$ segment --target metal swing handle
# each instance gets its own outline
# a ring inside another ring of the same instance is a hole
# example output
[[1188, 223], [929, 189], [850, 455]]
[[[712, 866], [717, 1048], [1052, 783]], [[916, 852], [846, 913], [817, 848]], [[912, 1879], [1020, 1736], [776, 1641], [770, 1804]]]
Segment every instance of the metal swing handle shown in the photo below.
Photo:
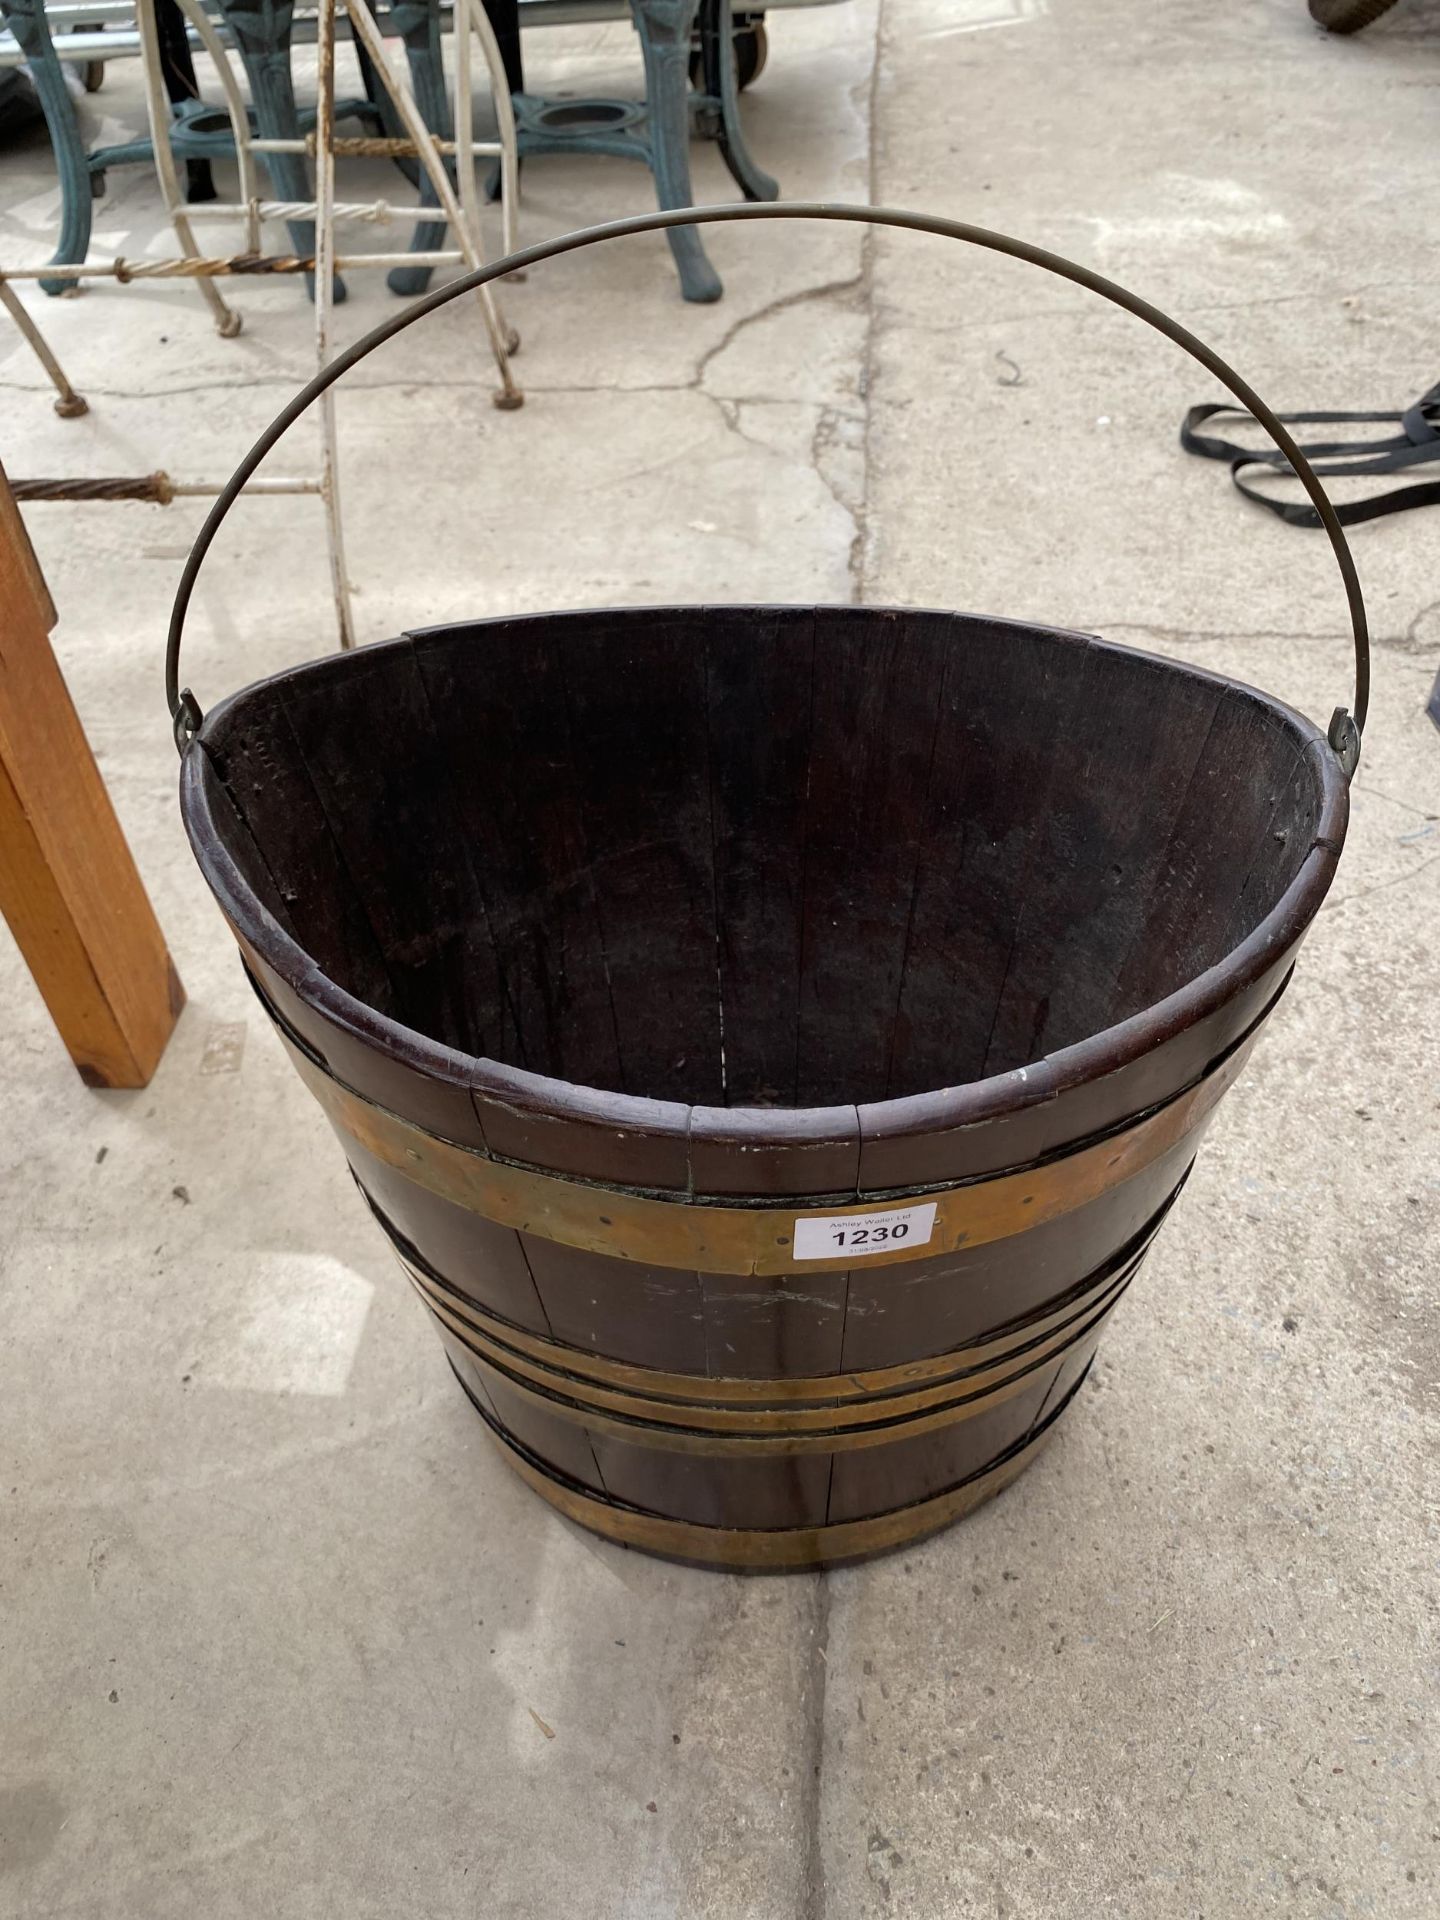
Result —
[[165, 688], [177, 746], [183, 756], [204, 717], [192, 693], [179, 685], [179, 659], [185, 621], [199, 571], [220, 527], [239, 494], [273, 447], [318, 397], [369, 354], [414, 323], [455, 300], [509, 274], [596, 243], [687, 225], [711, 225], [765, 219], [831, 220], [913, 231], [961, 241], [1015, 258], [1084, 287], [1146, 322], [1210, 371], [1261, 424], [1288, 462], [1313, 504], [1334, 553], [1345, 589], [1354, 639], [1355, 685], [1353, 709], [1336, 707], [1327, 736], [1348, 778], [1356, 768], [1369, 703], [1370, 649], [1366, 615], [1356, 567], [1338, 517], [1321, 484], [1287, 428], [1251, 388], [1220, 356], [1181, 324], [1141, 298], [1090, 269], [1033, 245], [968, 223], [908, 211], [847, 204], [782, 202], [723, 205], [662, 211], [601, 224], [525, 248], [449, 282], [370, 331], [320, 370], [263, 431], [214, 501], [186, 560], [172, 609], [166, 649]]

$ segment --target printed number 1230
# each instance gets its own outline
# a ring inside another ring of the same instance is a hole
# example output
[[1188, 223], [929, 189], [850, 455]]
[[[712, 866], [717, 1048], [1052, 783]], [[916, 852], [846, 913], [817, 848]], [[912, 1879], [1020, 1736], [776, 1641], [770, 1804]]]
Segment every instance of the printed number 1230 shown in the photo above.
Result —
[[802, 1260], [849, 1259], [917, 1249], [932, 1241], [937, 1205], [932, 1201], [887, 1210], [796, 1219], [793, 1248], [795, 1258]]
[[836, 1230], [830, 1236], [838, 1247], [856, 1249], [866, 1246], [877, 1247], [893, 1242], [900, 1242], [910, 1235], [911, 1229], [910, 1222], [902, 1220], [892, 1226], [880, 1225], [872, 1227], [861, 1226]]

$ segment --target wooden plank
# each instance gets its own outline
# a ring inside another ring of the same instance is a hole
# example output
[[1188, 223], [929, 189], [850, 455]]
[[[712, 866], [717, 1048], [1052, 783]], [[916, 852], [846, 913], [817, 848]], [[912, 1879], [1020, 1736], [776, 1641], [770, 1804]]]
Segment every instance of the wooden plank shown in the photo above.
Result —
[[826, 1454], [762, 1457], [753, 1460], [704, 1456], [653, 1449], [596, 1429], [588, 1434], [609, 1495], [651, 1513], [715, 1528], [754, 1527], [770, 1529], [818, 1526], [824, 1521], [832, 1458]]
[[[859, 1169], [860, 1142], [858, 1109], [852, 1105], [801, 1110], [735, 1107], [723, 1108], [692, 1107], [689, 1114], [691, 1187], [697, 1195], [781, 1196], [832, 1195], [843, 1198], [856, 1192]], [[793, 1000], [788, 990], [783, 997], [788, 1029]], [[790, 1027], [789, 1047], [793, 1057], [793, 1031]]]
[[[280, 685], [275, 684], [231, 702], [207, 729], [200, 749], [208, 754], [216, 779], [208, 788], [215, 825], [225, 847], [254, 886], [257, 862], [267, 871], [284, 910], [281, 922], [323, 973], [366, 1004], [386, 1013], [395, 1012], [395, 996], [388, 966], [355, 889], [283, 704]], [[232, 839], [237, 823], [243, 827], [248, 847]], [[223, 790], [229, 809], [216, 797]]]
[[610, 1090], [620, 1088], [619, 1055], [594, 884], [586, 862], [582, 798], [576, 786], [559, 635], [573, 623], [530, 619], [434, 629], [411, 637], [442, 752], [448, 762], [454, 808], [485, 905], [517, 1043], [501, 1058], [540, 1074]]
[[803, 902], [803, 863], [814, 647], [814, 614], [806, 610], [748, 611], [715, 610], [706, 641], [706, 695], [710, 746], [717, 941], [724, 1025], [725, 1103], [733, 1107], [787, 1105], [795, 1093], [795, 1010], [798, 1003]]
[[831, 1523], [863, 1519], [922, 1501], [981, 1472], [1027, 1437], [1059, 1369], [1058, 1365], [1044, 1369], [1034, 1384], [1007, 1400], [966, 1420], [924, 1435], [900, 1439], [890, 1446], [837, 1452], [826, 1518]]
[[463, 1383], [488, 1407], [500, 1429], [565, 1475], [603, 1494], [606, 1490], [586, 1430], [535, 1404], [517, 1391], [497, 1372], [485, 1366], [458, 1340], [442, 1326], [438, 1329], [446, 1351]]
[[1153, 878], [1143, 919], [1117, 980], [1117, 1004], [1124, 1015], [1156, 1002], [1197, 974], [1225, 959], [1274, 902], [1263, 877], [1256, 882], [1263, 906], [1249, 880], [1257, 865], [1273, 866], [1275, 854], [1290, 851], [1296, 869], [1308, 847], [1296, 856], [1287, 843], [1271, 841], [1272, 824], [1297, 776], [1312, 784], [1299, 746], [1277, 715], [1245, 689], [1233, 688], [1219, 702], [1180, 810], [1165, 838], [1164, 857]]
[[706, 1336], [701, 1275], [695, 1272], [616, 1258], [521, 1232], [519, 1240], [554, 1337], [576, 1348], [640, 1366], [704, 1376]]
[[776, 1379], [838, 1373], [841, 1367], [850, 1273], [829, 1271], [775, 1278], [713, 1274], [701, 1275], [705, 1329], [705, 1362], [708, 1375], [719, 1378]]
[[48, 636], [58, 623], [58, 615], [2, 466], [0, 466], [0, 588], [7, 620], [34, 620]]
[[941, 700], [908, 945], [885, 1092], [898, 1098], [981, 1078], [1023, 906], [1024, 885], [1052, 777], [1054, 742], [1085, 671], [1088, 642], [1028, 626], [956, 616], [951, 623], [950, 655]]
[[394, 1016], [435, 1040], [466, 1054], [507, 1053], [514, 1044], [514, 1026], [503, 999], [488, 923], [452, 804], [448, 768], [432, 729], [429, 702], [409, 643], [350, 656], [330, 677], [297, 676], [282, 685], [285, 706], [352, 888], [385, 961], [395, 994]]
[[1194, 1153], [1194, 1140], [1182, 1143], [1140, 1177], [1096, 1199], [1086, 1207], [1014, 1239], [956, 1251], [948, 1256], [874, 1271], [852, 1271], [841, 1366], [848, 1375], [903, 1364], [909, 1359], [956, 1350], [1030, 1318], [1043, 1316], [1067, 1300], [1121, 1274], [1143, 1250], [1162, 1223]]
[[1323, 781], [1320, 762], [1330, 751], [1327, 744], [1312, 742], [1286, 771], [1284, 753], [1272, 753], [1269, 774], [1261, 799], [1269, 814], [1243, 887], [1238, 892], [1230, 945], [1237, 945], [1273, 908], [1316, 845], [1322, 831], [1324, 810]]
[[[1043, 1004], [1047, 960], [1043, 931], [1037, 942], [1032, 892], [1049, 887], [1048, 850], [1056, 834], [1055, 799], [1068, 791], [1086, 751], [1085, 703], [1091, 669], [1089, 644], [1072, 636], [1034, 631], [1015, 634], [1006, 650], [1008, 670], [1030, 660], [1023, 686], [1012, 682], [983, 706], [993, 742], [996, 815], [992, 843], [966, 842], [966, 872], [974, 872], [994, 945], [986, 960], [986, 996], [992, 999], [992, 1018], [978, 1060], [971, 1062], [975, 1077], [1004, 1073], [1040, 1058], [1039, 1032], [1049, 1008]], [[1054, 857], [1073, 859], [1077, 850], [1068, 841]]]
[[561, 638], [577, 786], [585, 798], [586, 853], [596, 890], [613, 1001], [624, 1092], [712, 1105], [723, 1104], [711, 814], [705, 703], [704, 639], [710, 612], [683, 608], [620, 611], [564, 627]]
[[824, 609], [816, 613], [813, 730], [804, 855], [804, 937], [797, 1033], [797, 1105], [829, 1105], [880, 1097], [886, 1089], [892, 1037], [904, 968], [950, 624], [944, 616]]
[[423, 1261], [426, 1271], [468, 1300], [516, 1326], [547, 1336], [552, 1332], [517, 1233], [481, 1219], [418, 1188], [353, 1143], [342, 1141], [356, 1182], [382, 1230], [404, 1259]]
[[[202, 772], [208, 816], [202, 848], [209, 853], [211, 834], [234, 865], [246, 886], [287, 935], [302, 945], [285, 893], [261, 850], [249, 825], [236, 804], [234, 794], [220, 777], [207, 744], [200, 741], [192, 751], [200, 757], [192, 763]], [[198, 832], [193, 816], [188, 824], [193, 838]]]
[[[1051, 748], [1056, 768], [1044, 813], [1035, 829], [1013, 952], [990, 1043], [987, 1071], [1007, 1071], [1103, 1031], [1117, 1021], [1119, 979], [1145, 926], [1171, 832], [1182, 813], [1225, 686], [1182, 669], [1095, 644], [1088, 650], [1082, 698], [1063, 714]], [[1214, 873], [1211, 882], [1223, 892], [1227, 875]]]
[[183, 991], [49, 642], [56, 615], [8, 485], [0, 470], [0, 907], [70, 1054], [87, 1085], [132, 1089], [149, 1083], [183, 1004]]

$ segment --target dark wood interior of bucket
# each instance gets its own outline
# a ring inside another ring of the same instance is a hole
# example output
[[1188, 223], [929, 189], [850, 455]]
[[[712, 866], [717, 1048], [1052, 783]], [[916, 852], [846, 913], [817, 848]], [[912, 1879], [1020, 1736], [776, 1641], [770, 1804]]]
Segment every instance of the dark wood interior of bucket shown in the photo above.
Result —
[[1321, 785], [1297, 723], [1264, 697], [1195, 672], [1069, 634], [949, 614], [725, 608], [595, 613], [441, 629], [295, 671], [241, 694], [205, 733], [213, 769], [235, 804], [216, 815], [254, 892], [328, 976], [374, 1009], [449, 1046], [580, 1084], [716, 1106], [820, 1105], [877, 1099], [982, 1079], [1097, 1034], [1223, 962], [1275, 904], [1312, 845]]

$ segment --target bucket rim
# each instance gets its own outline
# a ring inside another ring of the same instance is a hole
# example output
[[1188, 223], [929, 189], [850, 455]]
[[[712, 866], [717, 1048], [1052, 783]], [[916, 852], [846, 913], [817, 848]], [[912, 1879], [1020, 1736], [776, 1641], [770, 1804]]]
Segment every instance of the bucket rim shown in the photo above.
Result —
[[[416, 1073], [559, 1122], [595, 1123], [665, 1135], [687, 1135], [693, 1113], [740, 1127], [756, 1145], [833, 1140], [838, 1114], [858, 1113], [860, 1134], [874, 1139], [987, 1124], [1119, 1072], [1222, 1009], [1290, 956], [1316, 917], [1333, 878], [1348, 826], [1348, 780], [1324, 732], [1305, 715], [1262, 688], [1186, 661], [1078, 630], [1001, 616], [965, 613], [964, 618], [1106, 650], [1255, 700], [1285, 723], [1315, 776], [1321, 802], [1312, 841], [1289, 884], [1264, 918], [1218, 962], [1161, 999], [1120, 1021], [1003, 1074], [876, 1100], [821, 1106], [726, 1107], [651, 1097], [547, 1076], [485, 1056], [466, 1054], [368, 1005], [332, 979], [259, 901], [223, 841], [209, 803], [210, 739], [236, 709], [277, 684], [354, 669], [438, 633], [641, 614], [696, 613], [695, 604], [656, 603], [610, 609], [575, 608], [433, 623], [359, 649], [303, 662], [240, 687], [208, 711], [181, 761], [180, 810], [196, 863], [232, 928], [292, 992], [345, 1034]], [[957, 610], [906, 606], [823, 606], [802, 602], [705, 603], [762, 616], [799, 609], [860, 618], [926, 614], [955, 618]]]

